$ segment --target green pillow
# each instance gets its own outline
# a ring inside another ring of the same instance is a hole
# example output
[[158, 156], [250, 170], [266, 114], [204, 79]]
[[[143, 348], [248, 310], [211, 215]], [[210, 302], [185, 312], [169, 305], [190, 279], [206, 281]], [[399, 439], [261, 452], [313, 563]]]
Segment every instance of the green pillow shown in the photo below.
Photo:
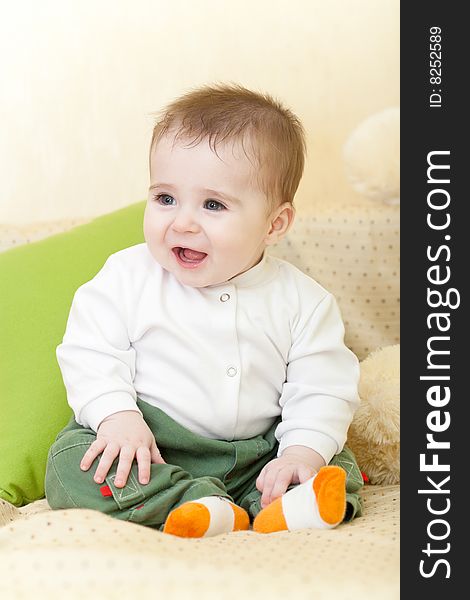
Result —
[[66, 424], [72, 413], [67, 403], [65, 390], [55, 352], [63, 337], [73, 296], [78, 287], [93, 277], [101, 268], [109, 255], [121, 249], [144, 241], [142, 224], [145, 202], [139, 202], [68, 231], [43, 240], [0, 253], [0, 497], [18, 507], [44, 497], [44, 481], [47, 453], [57, 434]]

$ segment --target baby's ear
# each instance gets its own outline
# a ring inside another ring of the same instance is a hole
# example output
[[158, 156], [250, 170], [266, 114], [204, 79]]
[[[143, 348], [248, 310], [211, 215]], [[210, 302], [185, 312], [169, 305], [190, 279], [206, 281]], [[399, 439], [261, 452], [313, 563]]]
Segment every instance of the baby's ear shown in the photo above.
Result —
[[270, 227], [265, 240], [267, 245], [272, 245], [277, 243], [282, 240], [289, 230], [294, 220], [295, 214], [295, 209], [290, 202], [286, 202], [273, 211], [270, 217]]

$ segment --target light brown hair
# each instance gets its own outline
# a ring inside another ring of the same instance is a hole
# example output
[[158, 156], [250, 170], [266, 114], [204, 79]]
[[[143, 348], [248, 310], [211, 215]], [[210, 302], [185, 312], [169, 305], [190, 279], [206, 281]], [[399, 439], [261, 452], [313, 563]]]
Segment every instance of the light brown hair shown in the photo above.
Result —
[[[255, 159], [255, 165], [259, 186], [267, 196], [272, 209], [284, 202], [292, 203], [303, 172], [306, 151], [305, 134], [300, 120], [288, 109], [270, 95], [253, 92], [237, 84], [217, 84], [199, 87], [185, 94], [169, 104], [160, 114], [154, 127], [150, 149], [150, 157], [154, 147], [167, 132], [175, 130], [175, 141], [179, 138], [187, 140], [194, 146], [206, 138], [212, 150], [217, 154], [217, 143], [240, 141], [246, 155], [250, 160]], [[247, 142], [251, 147], [248, 155], [245, 146]]]

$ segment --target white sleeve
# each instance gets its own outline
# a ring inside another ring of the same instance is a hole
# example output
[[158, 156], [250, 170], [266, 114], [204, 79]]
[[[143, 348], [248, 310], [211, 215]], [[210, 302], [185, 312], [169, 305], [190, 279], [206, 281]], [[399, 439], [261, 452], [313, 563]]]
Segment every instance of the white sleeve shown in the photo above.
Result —
[[76, 292], [72, 304], [63, 341], [57, 348], [56, 353], [67, 393], [68, 402], [74, 412], [76, 421], [82, 426], [96, 431], [102, 420], [111, 414], [125, 410], [133, 410], [141, 413], [136, 404], [136, 394], [133, 384], [135, 373], [135, 351], [130, 342], [126, 322], [125, 291], [121, 274], [111, 256], [97, 275], [90, 281], [81, 286]]
[[282, 420], [276, 429], [275, 435], [280, 443], [278, 453], [279, 457], [285, 448], [294, 445], [302, 445], [312, 448], [321, 455], [328, 464], [332, 457], [343, 449], [348, 429], [359, 403], [358, 389], [359, 375], [359, 366], [358, 359], [344, 344], [344, 327], [339, 309], [333, 296], [329, 293], [315, 308], [299, 318], [292, 331], [293, 338], [288, 360], [287, 373], [280, 400], [282, 411]]

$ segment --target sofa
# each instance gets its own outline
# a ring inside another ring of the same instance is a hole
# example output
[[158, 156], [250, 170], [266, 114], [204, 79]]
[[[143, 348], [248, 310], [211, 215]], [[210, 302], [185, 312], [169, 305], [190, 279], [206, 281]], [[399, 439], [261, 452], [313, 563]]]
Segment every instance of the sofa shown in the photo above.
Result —
[[[251, 531], [237, 532], [205, 539], [183, 539], [86, 509], [51, 510], [44, 496], [21, 501], [0, 493], [0, 598], [6, 598], [143, 598], [185, 599], [191, 597], [237, 599], [241, 597], [279, 599], [290, 595], [299, 599], [395, 599], [399, 597], [399, 482], [389, 485], [370, 481], [363, 487], [364, 516], [331, 530], [304, 530], [263, 535]], [[295, 224], [288, 237], [270, 252], [291, 262], [316, 279], [336, 296], [345, 322], [347, 344], [362, 361], [375, 350], [399, 343], [399, 208], [364, 199], [353, 202], [320, 203], [297, 215]], [[0, 225], [0, 257], [28, 245], [31, 252], [43, 242], [87, 227], [92, 220], [32, 224], [27, 227]], [[62, 422], [69, 413], [65, 401]], [[50, 433], [61, 429], [56, 422]], [[36, 402], [47, 402], [47, 398], [38, 397]]]

